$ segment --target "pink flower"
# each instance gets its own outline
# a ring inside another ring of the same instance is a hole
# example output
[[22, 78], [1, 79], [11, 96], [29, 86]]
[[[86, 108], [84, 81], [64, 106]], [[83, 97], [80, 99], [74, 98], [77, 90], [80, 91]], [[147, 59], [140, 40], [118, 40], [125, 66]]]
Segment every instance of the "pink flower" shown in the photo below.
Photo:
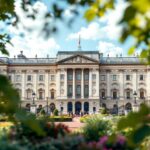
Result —
[[117, 142], [122, 145], [126, 142], [126, 138], [124, 136], [120, 135], [118, 135], [117, 138]]
[[98, 143], [99, 145], [103, 145], [107, 143], [106, 142], [108, 141], [108, 136], [104, 136], [102, 137], [101, 137]]

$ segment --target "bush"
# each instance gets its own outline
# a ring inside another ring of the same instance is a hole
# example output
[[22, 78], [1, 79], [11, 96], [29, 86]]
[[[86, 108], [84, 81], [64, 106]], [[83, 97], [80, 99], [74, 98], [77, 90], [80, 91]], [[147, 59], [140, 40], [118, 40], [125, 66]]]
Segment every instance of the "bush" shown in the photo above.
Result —
[[52, 117], [48, 118], [48, 121], [61, 122], [68, 122], [72, 121], [72, 117], [66, 116], [50, 116]]
[[80, 121], [81, 123], [85, 123], [90, 116], [91, 115], [85, 115], [81, 117], [80, 116]]
[[110, 122], [111, 121], [105, 120], [103, 119], [98, 116], [95, 115], [91, 117], [86, 120], [86, 124], [83, 128], [83, 134], [85, 137], [87, 141], [96, 141], [101, 137], [105, 135], [110, 135], [112, 132], [112, 126]]
[[26, 124], [20, 123], [10, 129], [10, 131], [8, 137], [10, 137], [15, 140], [23, 140], [24, 138], [29, 140], [32, 143], [36, 143], [46, 141], [53, 138], [63, 137], [67, 134], [70, 133], [70, 132], [67, 126], [63, 124], [60, 124], [60, 123], [56, 125], [53, 123], [47, 122], [47, 120], [41, 119], [43, 120], [38, 120], [38, 124], [39, 122], [40, 127], [44, 132], [44, 134], [39, 134], [35, 131], [30, 129]]
[[46, 113], [44, 109], [41, 109], [40, 114], [41, 115], [45, 115]]
[[0, 122], [8, 121], [8, 116], [4, 115], [0, 115]]
[[59, 114], [58, 109], [55, 109], [53, 114], [55, 115], [53, 116], [58, 116], [58, 112]]

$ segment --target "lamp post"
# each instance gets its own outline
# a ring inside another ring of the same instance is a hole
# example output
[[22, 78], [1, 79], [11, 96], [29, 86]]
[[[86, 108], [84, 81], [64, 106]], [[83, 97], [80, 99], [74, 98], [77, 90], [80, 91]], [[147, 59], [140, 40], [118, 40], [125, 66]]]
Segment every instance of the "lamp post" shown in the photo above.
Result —
[[36, 110], [35, 97], [36, 95], [34, 91], [32, 94], [32, 101], [33, 99], [32, 104], [30, 110], [31, 113], [36, 114]]
[[35, 103], [35, 95], [36, 95], [34, 91], [32, 94], [33, 101], [32, 102], [33, 106]]
[[61, 102], [60, 105], [60, 115], [62, 115], [63, 109], [62, 105], [63, 107], [63, 102]]
[[137, 96], [137, 94], [135, 90], [133, 94], [134, 98], [134, 104], [137, 104], [136, 100]]
[[47, 116], [48, 114], [48, 97], [46, 97], [47, 102], [46, 100], [47, 104]]
[[118, 114], [118, 100], [116, 100], [117, 112], [117, 116]]
[[135, 90], [133, 94], [134, 98], [133, 111], [137, 112], [139, 109], [139, 107], [136, 100], [137, 96], [137, 94]]

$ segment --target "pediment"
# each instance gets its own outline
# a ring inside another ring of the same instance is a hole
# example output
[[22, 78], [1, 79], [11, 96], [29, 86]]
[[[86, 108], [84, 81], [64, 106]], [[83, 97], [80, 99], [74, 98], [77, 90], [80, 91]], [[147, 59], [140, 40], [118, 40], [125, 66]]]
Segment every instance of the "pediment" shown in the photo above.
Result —
[[73, 64], [71, 63], [76, 64], [82, 64], [80, 63], [87, 64], [85, 63], [90, 64], [100, 63], [98, 61], [86, 56], [82, 55], [76, 55], [69, 57], [57, 62], [57, 63], [61, 64], [59, 63], [64, 64]]

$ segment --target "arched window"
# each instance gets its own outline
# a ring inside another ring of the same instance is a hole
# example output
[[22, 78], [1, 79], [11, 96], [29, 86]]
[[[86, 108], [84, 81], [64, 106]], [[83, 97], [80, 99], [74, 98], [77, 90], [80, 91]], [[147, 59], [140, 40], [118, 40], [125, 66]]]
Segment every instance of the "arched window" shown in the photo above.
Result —
[[142, 89], [140, 92], [140, 99], [144, 99], [144, 91]]
[[87, 113], [89, 112], [89, 102], [84, 102], [84, 112]]
[[104, 89], [102, 90], [101, 91], [101, 98], [104, 99], [106, 98], [106, 93]]
[[132, 106], [131, 103], [127, 103], [125, 106], [125, 110], [130, 111], [132, 110]]
[[32, 90], [31, 89], [27, 89], [26, 91], [26, 95], [27, 99], [31, 99], [32, 97]]
[[28, 111], [30, 111], [30, 106], [32, 106], [28, 103], [27, 102], [25, 109]]
[[44, 90], [43, 89], [39, 89], [39, 98], [40, 100], [44, 99]]
[[68, 102], [67, 107], [68, 112], [71, 113], [73, 111], [72, 108], [72, 102]]
[[126, 92], [126, 99], [131, 99], [131, 93], [132, 93], [130, 89], [127, 89]]
[[113, 99], [117, 99], [117, 90], [113, 90], [112, 94], [113, 98]]
[[54, 99], [55, 97], [55, 92], [53, 88], [51, 91], [51, 99]]

